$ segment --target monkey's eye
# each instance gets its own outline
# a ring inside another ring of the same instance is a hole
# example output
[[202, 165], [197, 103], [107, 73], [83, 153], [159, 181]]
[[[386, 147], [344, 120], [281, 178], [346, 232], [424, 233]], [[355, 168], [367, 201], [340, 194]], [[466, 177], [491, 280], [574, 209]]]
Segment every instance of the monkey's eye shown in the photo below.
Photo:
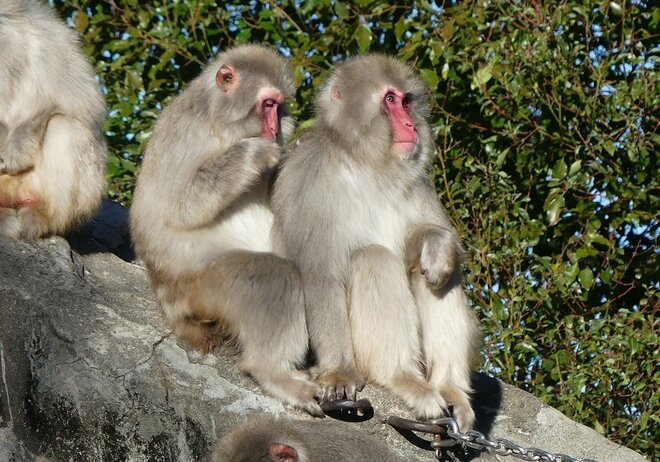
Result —
[[264, 101], [263, 106], [266, 107], [270, 108], [275, 106], [276, 105], [276, 101], [274, 99], [270, 98]]
[[406, 109], [408, 109], [411, 103], [411, 99], [409, 96], [405, 96], [402, 101], [402, 107]]
[[392, 93], [387, 93], [385, 97], [385, 101], [388, 103], [394, 103], [395, 99], [395, 95]]

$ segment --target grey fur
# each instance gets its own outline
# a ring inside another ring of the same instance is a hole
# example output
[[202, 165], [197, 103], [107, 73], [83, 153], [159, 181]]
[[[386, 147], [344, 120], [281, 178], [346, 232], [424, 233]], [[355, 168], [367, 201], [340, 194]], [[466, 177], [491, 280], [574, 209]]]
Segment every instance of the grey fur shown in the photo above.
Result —
[[348, 424], [329, 421], [295, 421], [277, 420], [270, 418], [261, 418], [252, 420], [221, 438], [210, 462], [255, 462], [280, 461], [269, 453], [273, 444], [284, 444], [293, 447], [298, 454], [298, 459], [286, 459], [287, 462], [328, 462], [349, 461], [372, 462], [400, 462], [404, 460], [397, 456], [384, 444], [371, 435], [354, 431]]
[[[453, 404], [463, 426], [471, 427], [474, 415], [469, 403], [470, 373], [478, 342], [478, 325], [461, 289], [459, 261], [463, 251], [428, 177], [427, 171], [433, 146], [428, 121], [427, 90], [411, 68], [388, 56], [368, 55], [339, 66], [320, 91], [316, 103], [317, 118], [314, 126], [288, 154], [275, 185], [273, 199], [276, 241], [287, 257], [294, 261], [302, 274], [311, 343], [318, 357], [318, 382], [324, 389], [324, 398], [331, 400], [356, 394], [366, 379], [385, 385], [400, 395], [419, 417], [436, 417], [446, 412], [447, 404]], [[382, 95], [385, 88], [395, 88], [410, 96], [413, 105], [410, 115], [417, 128], [419, 142], [413, 152], [400, 153], [394, 149], [389, 119], [383, 110]]]
[[[267, 391], [286, 402], [319, 416], [323, 414], [314, 398], [319, 389], [295, 368], [304, 361], [308, 347], [302, 288], [299, 274], [292, 263], [272, 253], [271, 238], [272, 215], [269, 202], [271, 177], [281, 157], [281, 143], [291, 132], [293, 124], [283, 108], [279, 113], [281, 129], [277, 141], [261, 137], [262, 124], [256, 109], [260, 101], [257, 93], [264, 88], [276, 88], [284, 98], [292, 95], [293, 85], [286, 61], [268, 48], [255, 45], [242, 45], [220, 54], [162, 113], [147, 147], [130, 214], [134, 247], [149, 271], [154, 289], [168, 321], [176, 333], [194, 347], [206, 352], [228, 334], [242, 347], [242, 365]], [[236, 69], [236, 85], [227, 91], [216, 83], [216, 74], [224, 64]]]
[[32, 238], [51, 233], [62, 233], [95, 212], [105, 192], [105, 177], [106, 147], [101, 128], [106, 115], [104, 101], [92, 68], [82, 51], [76, 34], [65, 26], [50, 7], [37, 0], [4, 0], [0, 5], [0, 102], [0, 177], [0, 203], [16, 203], [29, 196], [35, 204], [0, 208], [0, 235], [18, 238]]

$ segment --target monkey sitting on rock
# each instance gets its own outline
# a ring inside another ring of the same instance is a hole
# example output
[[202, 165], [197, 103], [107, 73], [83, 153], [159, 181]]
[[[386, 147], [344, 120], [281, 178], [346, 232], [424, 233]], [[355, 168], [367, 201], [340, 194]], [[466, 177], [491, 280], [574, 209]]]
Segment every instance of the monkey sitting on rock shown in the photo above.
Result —
[[346, 424], [329, 421], [288, 421], [269, 418], [259, 418], [251, 421], [222, 437], [215, 449], [211, 462], [329, 462], [348, 461], [371, 462], [403, 462], [403, 458], [396, 456], [386, 445], [367, 433], [357, 432]]
[[273, 198], [276, 243], [296, 265], [302, 277], [309, 334], [318, 361], [316, 382], [323, 388], [323, 400], [353, 399], [367, 380], [383, 385], [401, 397], [419, 418], [442, 417], [451, 405], [462, 430], [471, 428], [475, 418], [470, 402], [470, 378], [479, 340], [478, 320], [469, 306], [461, 285], [460, 262], [464, 250], [445, 213], [427, 173], [433, 146], [428, 118], [428, 90], [410, 67], [382, 54], [359, 57], [337, 67], [317, 95], [315, 124], [286, 157], [274, 187]]
[[282, 154], [281, 145], [294, 128], [284, 102], [293, 92], [292, 76], [285, 60], [267, 47], [255, 45], [242, 45], [221, 53], [162, 113], [148, 143], [130, 212], [130, 224], [135, 249], [147, 268], [155, 294], [173, 331], [191, 346], [205, 353], [221, 340], [228, 337], [234, 340], [242, 350], [241, 367], [254, 377], [266, 391], [285, 402], [317, 416], [324, 416], [316, 400], [321, 390], [296, 368], [305, 361], [309, 345], [301, 278], [293, 263], [274, 253], [271, 238], [273, 216], [270, 207], [271, 178]]
[[18, 239], [29, 239], [51, 234], [62, 234], [95, 213], [105, 192], [106, 145], [102, 132], [106, 112], [103, 98], [92, 68], [82, 51], [75, 33], [67, 28], [48, 6], [37, 0], [2, 0], [0, 7], [0, 236]]

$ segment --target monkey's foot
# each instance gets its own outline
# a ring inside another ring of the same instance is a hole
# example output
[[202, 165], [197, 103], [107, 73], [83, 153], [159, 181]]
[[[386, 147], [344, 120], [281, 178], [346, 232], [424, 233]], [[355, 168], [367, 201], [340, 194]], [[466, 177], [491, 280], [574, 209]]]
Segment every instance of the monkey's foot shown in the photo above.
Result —
[[21, 223], [17, 215], [16, 210], [8, 208], [4, 208], [0, 207], [0, 236], [7, 237], [13, 239], [19, 239], [21, 236], [21, 232], [22, 228]]
[[441, 390], [441, 392], [446, 398], [449, 403], [453, 415], [459, 425], [460, 430], [463, 431], [471, 430], [473, 427], [475, 419], [475, 414], [471, 405], [468, 392], [457, 387], [447, 387]]
[[417, 418], [424, 419], [440, 418], [449, 415], [449, 410], [446, 402], [439, 393], [431, 391], [426, 391], [421, 393], [407, 393], [403, 398], [406, 403], [410, 408]]
[[327, 401], [331, 402], [342, 399], [356, 400], [357, 392], [362, 391], [365, 384], [364, 379], [355, 371], [336, 371], [332, 372], [322, 372], [314, 381], [322, 388], [322, 393], [319, 398], [322, 402]]
[[263, 367], [257, 371], [251, 369], [246, 371], [257, 380], [265, 391], [287, 404], [304, 411], [316, 417], [324, 418], [325, 415], [318, 403], [317, 398], [321, 393], [320, 387], [316, 384], [306, 379], [304, 375], [297, 371], [268, 373]]
[[472, 408], [469, 403], [466, 405], [453, 405], [452, 413], [458, 424], [461, 431], [467, 431], [472, 429], [474, 425], [475, 418], [475, 414]]
[[411, 373], [403, 374], [395, 378], [388, 383], [383, 383], [393, 392], [401, 397], [417, 418], [424, 419], [440, 418], [449, 415], [448, 405], [443, 396], [430, 385], [421, 378]]

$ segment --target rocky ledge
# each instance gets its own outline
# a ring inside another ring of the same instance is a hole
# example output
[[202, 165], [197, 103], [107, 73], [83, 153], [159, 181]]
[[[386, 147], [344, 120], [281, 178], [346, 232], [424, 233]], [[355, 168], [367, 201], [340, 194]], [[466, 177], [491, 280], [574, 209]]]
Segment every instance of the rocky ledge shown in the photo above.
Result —
[[[310, 418], [264, 395], [254, 382], [237, 368], [237, 353], [224, 347], [204, 357], [183, 346], [167, 329], [151, 293], [145, 269], [135, 263], [127, 242], [126, 210], [108, 202], [93, 223], [77, 235], [30, 242], [0, 240], [0, 460], [12, 462], [35, 461], [206, 461], [217, 438], [254, 415], [266, 413], [288, 418]], [[526, 447], [535, 447], [601, 462], [645, 461], [641, 455], [611, 442], [526, 393], [480, 373], [475, 379], [475, 406], [478, 416], [477, 428], [491, 438], [504, 438]], [[368, 420], [341, 423], [384, 440], [408, 461], [434, 461], [434, 454], [418, 435], [396, 431], [383, 422], [391, 415], [411, 417], [395, 397], [371, 385], [362, 393], [374, 404], [375, 414]], [[517, 460], [477, 451], [457, 452], [458, 459], [476, 461]]]

